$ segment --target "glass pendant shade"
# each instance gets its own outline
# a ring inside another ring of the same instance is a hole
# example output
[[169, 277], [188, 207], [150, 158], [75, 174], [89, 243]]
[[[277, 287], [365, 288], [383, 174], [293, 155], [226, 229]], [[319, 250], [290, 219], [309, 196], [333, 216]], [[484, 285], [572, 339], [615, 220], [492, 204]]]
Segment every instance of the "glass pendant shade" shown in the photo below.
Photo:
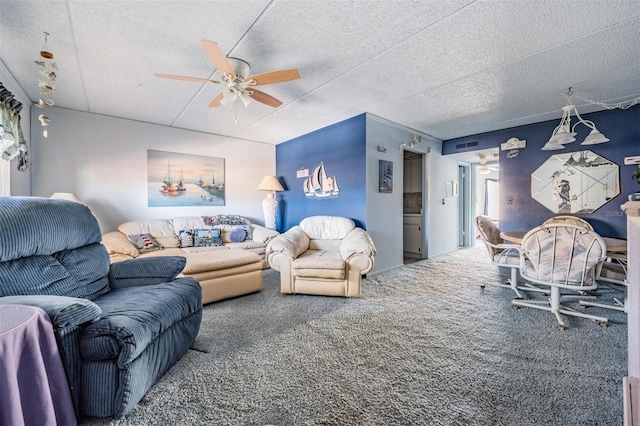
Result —
[[564, 146], [564, 145], [552, 142], [553, 141], [549, 141], [540, 149], [543, 150], [558, 150], [566, 148]]
[[577, 139], [575, 139], [576, 133], [574, 132], [569, 132], [568, 127], [561, 126], [556, 133], [552, 135], [548, 142], [550, 142], [554, 144], [558, 144], [562, 145], [573, 142]]
[[585, 139], [581, 144], [582, 145], [590, 145], [604, 143], [610, 141], [610, 140], [601, 133], [595, 128], [594, 128]]

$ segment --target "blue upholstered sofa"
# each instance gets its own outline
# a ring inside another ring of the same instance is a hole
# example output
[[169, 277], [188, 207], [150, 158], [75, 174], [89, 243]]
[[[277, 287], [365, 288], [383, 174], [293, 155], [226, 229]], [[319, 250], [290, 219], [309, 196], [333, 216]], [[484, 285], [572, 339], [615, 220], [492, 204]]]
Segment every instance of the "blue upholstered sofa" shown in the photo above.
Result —
[[177, 256], [127, 260], [111, 265], [107, 251], [101, 243], [101, 233], [96, 219], [86, 206], [71, 201], [33, 197], [0, 197], [0, 304], [20, 304], [38, 306], [47, 312], [53, 324], [77, 414], [100, 417], [121, 417], [134, 407], [147, 391], [189, 348], [198, 333], [202, 317], [202, 293], [199, 283], [191, 278], [176, 278], [185, 265], [185, 258]]

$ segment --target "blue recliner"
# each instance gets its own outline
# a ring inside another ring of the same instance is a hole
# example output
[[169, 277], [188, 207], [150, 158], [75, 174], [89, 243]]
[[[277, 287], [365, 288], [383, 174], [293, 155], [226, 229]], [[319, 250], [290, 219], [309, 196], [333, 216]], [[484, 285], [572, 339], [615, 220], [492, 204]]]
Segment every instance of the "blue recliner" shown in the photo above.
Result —
[[183, 257], [160, 257], [128, 260], [111, 265], [107, 251], [101, 243], [101, 232], [95, 217], [86, 206], [71, 201], [33, 197], [0, 197], [0, 304], [20, 304], [37, 306], [46, 311], [52, 322], [69, 382], [77, 416], [122, 417], [134, 407], [147, 391], [190, 347], [198, 333], [202, 317], [202, 294], [200, 284], [192, 278], [176, 278], [186, 263]]

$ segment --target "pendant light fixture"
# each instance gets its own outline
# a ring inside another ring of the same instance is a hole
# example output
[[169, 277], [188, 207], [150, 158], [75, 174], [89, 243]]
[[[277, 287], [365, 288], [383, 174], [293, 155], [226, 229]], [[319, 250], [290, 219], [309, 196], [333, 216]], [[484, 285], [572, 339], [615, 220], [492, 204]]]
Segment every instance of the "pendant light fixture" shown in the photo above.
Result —
[[[562, 108], [563, 112], [560, 124], [554, 130], [551, 137], [541, 150], [552, 150], [563, 149], [566, 144], [574, 142], [576, 134], [575, 129], [578, 124], [582, 124], [591, 129], [590, 133], [580, 145], [590, 145], [608, 142], [608, 138], [598, 131], [593, 121], [583, 119], [580, 115], [575, 104], [572, 103], [572, 97], [574, 93], [571, 86], [565, 94], [567, 98], [567, 104]], [[571, 127], [571, 115], [573, 112], [578, 121]]]

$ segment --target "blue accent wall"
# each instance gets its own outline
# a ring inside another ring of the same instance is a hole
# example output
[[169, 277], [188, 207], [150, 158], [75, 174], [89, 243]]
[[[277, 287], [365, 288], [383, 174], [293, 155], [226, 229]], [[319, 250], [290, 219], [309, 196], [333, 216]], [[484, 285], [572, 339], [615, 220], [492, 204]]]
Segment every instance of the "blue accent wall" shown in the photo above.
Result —
[[[357, 226], [366, 228], [366, 113], [354, 117], [280, 144], [276, 146], [276, 175], [286, 190], [278, 193], [279, 205], [279, 216], [276, 229], [283, 232], [298, 224], [305, 217], [316, 215], [327, 215], [348, 217], [354, 220]], [[321, 161], [324, 165], [328, 176], [337, 178], [340, 193], [337, 198], [319, 199], [306, 198], [303, 186], [304, 178], [295, 177], [299, 169], [308, 169], [310, 174]]]
[[[560, 119], [443, 141], [443, 155], [496, 147], [513, 137], [526, 140], [527, 145], [516, 158], [508, 159], [506, 155], [507, 151], [500, 151], [500, 229], [507, 231], [526, 231], [542, 223], [555, 214], [531, 197], [531, 173], [552, 155], [562, 153], [568, 153], [588, 149], [620, 165], [620, 194], [592, 213], [576, 215], [587, 220], [600, 235], [612, 237], [626, 238], [626, 217], [620, 207], [626, 202], [629, 194], [640, 190], [640, 186], [630, 177], [637, 166], [624, 164], [624, 157], [640, 155], [640, 105], [624, 110], [609, 110], [581, 115], [586, 120], [592, 120], [600, 131], [610, 139], [609, 143], [585, 146], [580, 144], [588, 134], [588, 129], [582, 123], [576, 127], [576, 141], [566, 145], [565, 150], [541, 151]], [[477, 142], [476, 146], [459, 148], [463, 144], [473, 144]], [[512, 203], [507, 204], [508, 196]], [[576, 122], [572, 116], [572, 125]]]

